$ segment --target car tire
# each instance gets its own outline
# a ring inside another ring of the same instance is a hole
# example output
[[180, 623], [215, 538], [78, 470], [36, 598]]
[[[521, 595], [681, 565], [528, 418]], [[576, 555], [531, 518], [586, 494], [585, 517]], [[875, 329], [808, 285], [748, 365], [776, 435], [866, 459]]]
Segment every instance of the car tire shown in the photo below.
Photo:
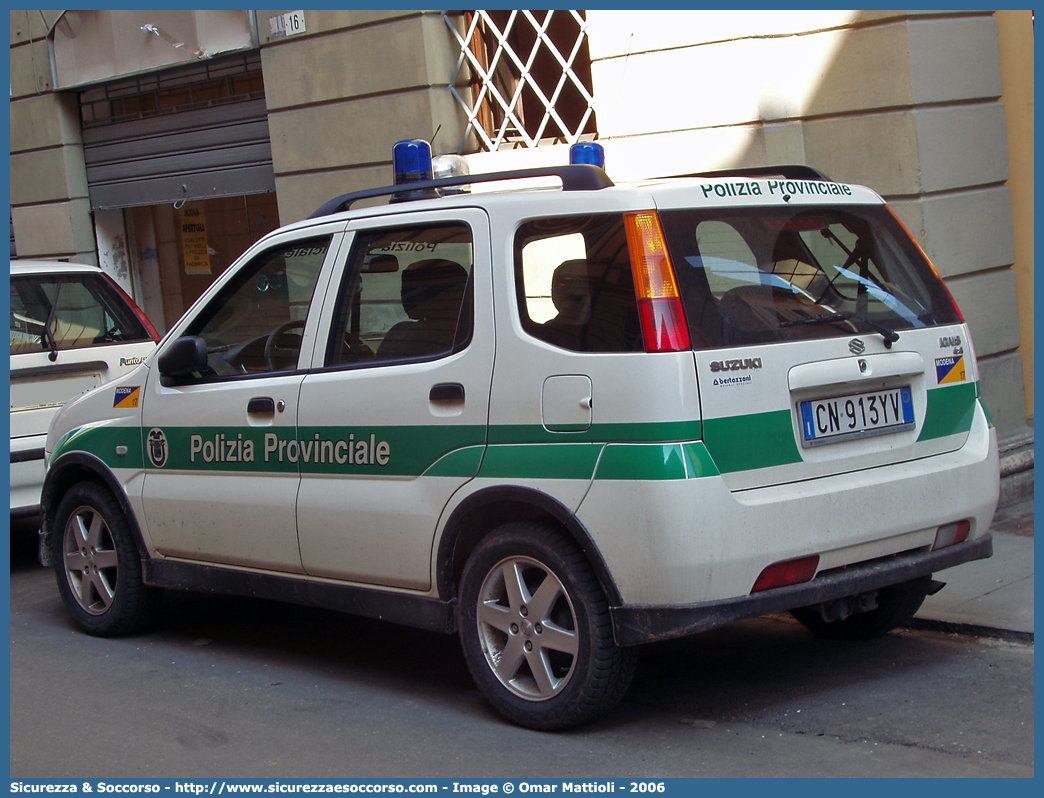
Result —
[[154, 623], [162, 598], [162, 590], [143, 584], [140, 557], [126, 518], [114, 497], [104, 486], [95, 482], [82, 482], [73, 486], [63, 497], [57, 509], [52, 540], [52, 553], [57, 582], [63, 602], [76, 624], [87, 633], [100, 636], [115, 636], [143, 631]]
[[638, 649], [616, 646], [607, 599], [582, 550], [562, 532], [542, 523], [518, 522], [502, 526], [480, 542], [467, 561], [460, 584], [459, 633], [464, 655], [474, 680], [490, 704], [510, 721], [527, 728], [549, 731], [570, 728], [590, 721], [613, 708], [621, 700], [634, 675]]
[[922, 585], [908, 583], [882, 588], [877, 593], [877, 608], [851, 615], [841, 620], [826, 621], [818, 611], [810, 607], [796, 609], [791, 611], [794, 618], [819, 637], [836, 639], [859, 640], [882, 636], [907, 622], [919, 609], [925, 598], [925, 591]]

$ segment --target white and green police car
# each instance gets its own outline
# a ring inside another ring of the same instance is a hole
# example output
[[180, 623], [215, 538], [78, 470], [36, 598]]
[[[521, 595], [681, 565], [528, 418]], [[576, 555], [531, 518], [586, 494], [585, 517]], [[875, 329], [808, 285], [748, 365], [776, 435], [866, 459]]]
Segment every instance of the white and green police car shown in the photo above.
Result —
[[[514, 723], [554, 730], [585, 722], [615, 706], [630, 684], [639, 644], [692, 634], [745, 617], [788, 610], [818, 635], [859, 638], [885, 633], [907, 620], [939, 585], [933, 573], [991, 554], [990, 524], [998, 496], [997, 436], [981, 398], [973, 346], [960, 312], [926, 256], [876, 193], [798, 166], [614, 185], [591, 159], [598, 145], [582, 145], [568, 167], [434, 179], [426, 143], [396, 145], [397, 186], [348, 194], [254, 244], [193, 306], [138, 369], [67, 404], [48, 435], [43, 524], [62, 597], [77, 624], [91, 634], [117, 635], [146, 627], [164, 587], [266, 597], [342, 610], [459, 636], [470, 671], [490, 703]], [[551, 188], [510, 188], [520, 178], [554, 181]], [[352, 203], [381, 196], [390, 203], [351, 210]]]

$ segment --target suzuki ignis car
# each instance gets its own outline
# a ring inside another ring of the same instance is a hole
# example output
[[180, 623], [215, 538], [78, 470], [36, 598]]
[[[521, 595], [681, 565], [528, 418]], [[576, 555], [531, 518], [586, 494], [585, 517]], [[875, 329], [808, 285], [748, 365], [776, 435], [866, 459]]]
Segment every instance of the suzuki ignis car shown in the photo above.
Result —
[[[404, 183], [336, 198], [311, 216], [259, 240], [200, 298], [138, 369], [69, 403], [48, 433], [44, 520], [63, 600], [78, 625], [91, 634], [116, 635], [146, 628], [164, 587], [266, 597], [341, 610], [459, 636], [468, 667], [488, 701], [509, 720], [536, 729], [561, 729], [588, 721], [618, 704], [633, 675], [638, 647], [766, 613], [789, 611], [816, 634], [852, 639], [878, 636], [905, 622], [940, 584], [933, 573], [991, 554], [990, 525], [999, 490], [996, 435], [983, 402], [969, 330], [942, 280], [907, 231], [873, 190], [833, 181], [804, 166], [615, 184], [592, 164], [432, 180], [423, 141], [396, 147], [421, 164], [395, 161]], [[389, 204], [351, 210], [353, 202], [387, 196]], [[521, 177], [553, 185], [514, 189]]]

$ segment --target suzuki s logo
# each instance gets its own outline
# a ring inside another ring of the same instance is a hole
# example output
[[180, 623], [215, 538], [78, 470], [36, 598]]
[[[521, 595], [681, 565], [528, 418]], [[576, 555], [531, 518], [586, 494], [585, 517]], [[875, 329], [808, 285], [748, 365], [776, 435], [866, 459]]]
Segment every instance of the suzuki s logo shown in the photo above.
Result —
[[860, 338], [856, 338], [849, 341], [848, 347], [851, 353], [857, 355], [862, 354], [866, 348], [865, 344]]
[[733, 371], [759, 369], [763, 368], [761, 358], [747, 358], [742, 359], [719, 361], [711, 361], [709, 367], [711, 372]]
[[154, 428], [148, 433], [147, 440], [147, 450], [150, 461], [157, 468], [162, 468], [165, 464], [167, 459], [168, 447], [166, 436], [162, 430], [158, 428]]

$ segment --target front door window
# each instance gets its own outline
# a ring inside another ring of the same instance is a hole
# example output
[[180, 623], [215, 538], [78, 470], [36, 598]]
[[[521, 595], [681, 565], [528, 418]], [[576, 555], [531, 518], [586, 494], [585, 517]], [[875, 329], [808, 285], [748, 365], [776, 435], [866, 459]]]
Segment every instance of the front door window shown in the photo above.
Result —
[[252, 264], [243, 268], [186, 330], [184, 334], [200, 336], [207, 343], [208, 366], [196, 375], [201, 379], [282, 372], [297, 368], [305, 321], [318, 276], [330, 244], [330, 236], [280, 246], [259, 255]]

